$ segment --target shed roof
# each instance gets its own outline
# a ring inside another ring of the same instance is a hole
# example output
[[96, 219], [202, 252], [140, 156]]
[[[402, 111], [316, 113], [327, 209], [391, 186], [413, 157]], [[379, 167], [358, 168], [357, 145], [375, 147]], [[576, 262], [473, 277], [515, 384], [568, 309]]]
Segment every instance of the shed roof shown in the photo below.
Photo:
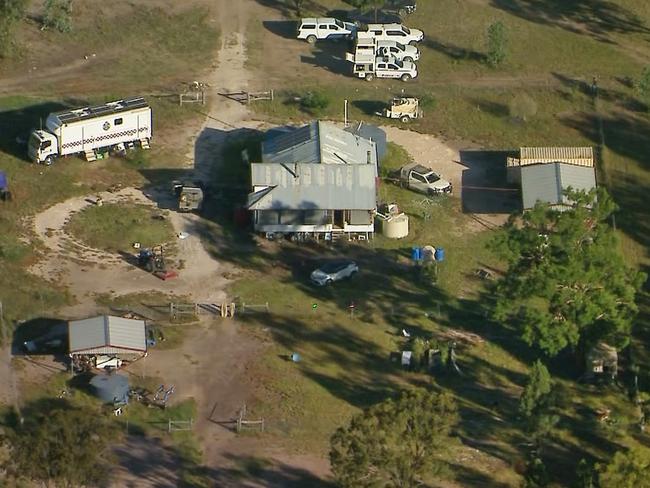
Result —
[[102, 353], [122, 353], [146, 352], [146, 334], [144, 321], [105, 315], [69, 322], [69, 353], [85, 354]]
[[315, 121], [307, 125], [291, 130], [283, 134], [274, 135], [263, 142], [262, 147], [262, 163], [270, 163], [291, 164], [295, 163], [326, 164], [372, 164], [377, 165], [377, 150], [374, 142], [339, 128], [329, 122]]
[[256, 190], [249, 195], [248, 206], [250, 210], [291, 209], [297, 210], [306, 209], [335, 209], [372, 210], [376, 208], [376, 167], [372, 164], [358, 165], [302, 164], [252, 163], [251, 167], [252, 185]]
[[507, 158], [507, 166], [524, 166], [536, 164], [554, 163], [558, 162], [580, 166], [594, 167], [594, 153], [592, 147], [522, 147], [520, 150], [520, 158]]
[[588, 191], [596, 187], [595, 171], [593, 167], [586, 167], [563, 163], [527, 165], [521, 168], [521, 180], [523, 205], [524, 209], [532, 208], [538, 201], [554, 205], [570, 205], [570, 201], [562, 194], [569, 186], [576, 190], [584, 190]]

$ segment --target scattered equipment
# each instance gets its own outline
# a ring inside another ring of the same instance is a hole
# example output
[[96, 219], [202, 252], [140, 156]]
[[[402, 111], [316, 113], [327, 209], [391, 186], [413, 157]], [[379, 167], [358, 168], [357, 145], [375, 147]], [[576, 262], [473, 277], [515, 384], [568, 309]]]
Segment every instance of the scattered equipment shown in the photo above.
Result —
[[152, 110], [144, 99], [139, 96], [100, 105], [53, 113], [48, 116], [45, 123], [45, 129], [34, 130], [30, 136], [28, 144], [28, 154], [30, 159], [36, 163], [50, 165], [59, 157], [82, 153], [87, 161], [94, 161], [111, 151], [120, 152], [137, 145], [143, 149], [149, 149], [149, 143], [152, 136]]
[[182, 212], [200, 211], [202, 207], [204, 196], [203, 185], [199, 182], [194, 183], [190, 182], [173, 181], [173, 191], [178, 203], [178, 210]]
[[397, 97], [392, 99], [389, 106], [382, 112], [378, 114], [387, 118], [394, 119], [398, 119], [403, 123], [407, 123], [423, 116], [422, 112], [419, 105], [419, 99], [411, 97]]
[[8, 181], [6, 173], [4, 171], [0, 171], [0, 201], [9, 201], [12, 199], [12, 195], [8, 188]]

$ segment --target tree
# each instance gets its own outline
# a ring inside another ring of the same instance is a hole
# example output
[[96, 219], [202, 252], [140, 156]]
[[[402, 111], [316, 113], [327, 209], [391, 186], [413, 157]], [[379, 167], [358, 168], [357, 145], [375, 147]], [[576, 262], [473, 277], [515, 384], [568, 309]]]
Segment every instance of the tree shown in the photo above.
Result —
[[0, 56], [6, 56], [11, 51], [11, 47], [14, 40], [14, 27], [25, 15], [29, 0], [0, 0]]
[[374, 10], [374, 19], [376, 23], [378, 20], [378, 10], [384, 6], [387, 0], [350, 0], [349, 3], [358, 8], [365, 10]]
[[439, 458], [449, 443], [450, 431], [457, 421], [457, 408], [452, 396], [419, 390], [414, 390], [402, 394], [399, 398], [385, 401], [352, 418], [349, 425], [338, 429], [332, 437], [330, 458], [335, 478], [342, 488], [360, 488], [377, 486], [410, 488], [421, 485], [429, 477], [442, 475], [445, 465]]
[[618, 451], [608, 465], [600, 468], [600, 473], [599, 480], [601, 488], [634, 488], [650, 486], [650, 450], [642, 447], [637, 447], [625, 453]]
[[643, 70], [640, 78], [637, 84], [637, 90], [641, 99], [648, 105], [650, 105], [650, 66], [646, 66]]
[[72, 31], [72, 0], [45, 0], [45, 11], [43, 19], [44, 27], [53, 28], [63, 33]]
[[552, 388], [552, 383], [550, 374], [545, 366], [541, 361], [537, 360], [532, 366], [528, 381], [520, 398], [519, 411], [525, 417], [530, 418], [536, 413], [545, 405], [545, 401], [550, 393]]
[[538, 347], [551, 357], [567, 347], [581, 346], [587, 348], [603, 340], [620, 349], [628, 343], [632, 321], [637, 314], [636, 295], [645, 281], [646, 275], [627, 267], [620, 251], [617, 236], [606, 222], [617, 207], [602, 187], [599, 191], [579, 192], [569, 189], [564, 193], [572, 206], [563, 212], [540, 203], [521, 218], [512, 217], [501, 234], [491, 244], [508, 263], [508, 268], [503, 278], [497, 282], [494, 320], [511, 323], [520, 330], [523, 338], [528, 344]]
[[593, 465], [587, 462], [587, 460], [583, 458], [578, 464], [576, 468], [577, 488], [595, 488], [594, 476], [595, 474]]
[[23, 410], [24, 422], [17, 422], [8, 435], [8, 439], [12, 447], [12, 458], [9, 466], [5, 466], [10, 473], [63, 487], [84, 486], [99, 486], [101, 481], [106, 478], [103, 456], [114, 431], [100, 412], [87, 408], [77, 408], [64, 400], [55, 400], [28, 406]]
[[487, 61], [490, 66], [495, 67], [504, 62], [507, 56], [507, 38], [505, 26], [502, 22], [498, 21], [490, 25], [487, 30]]

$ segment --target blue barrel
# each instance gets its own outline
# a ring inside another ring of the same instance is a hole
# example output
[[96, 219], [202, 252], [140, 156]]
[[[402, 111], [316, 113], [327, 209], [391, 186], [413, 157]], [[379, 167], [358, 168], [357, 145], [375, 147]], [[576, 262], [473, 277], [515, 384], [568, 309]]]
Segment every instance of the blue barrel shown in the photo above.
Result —
[[295, 362], [296, 363], [300, 362], [301, 358], [301, 356], [297, 353], [292, 353], [291, 356], [291, 361]]
[[413, 247], [412, 250], [412, 258], [414, 261], [418, 261], [422, 259], [422, 255], [421, 248], [417, 247]]
[[435, 261], [440, 262], [444, 261], [445, 255], [445, 253], [444, 248], [439, 247], [435, 249], [434, 257]]
[[5, 172], [4, 171], [0, 171], [0, 190], [6, 190], [8, 187], [7, 177]]

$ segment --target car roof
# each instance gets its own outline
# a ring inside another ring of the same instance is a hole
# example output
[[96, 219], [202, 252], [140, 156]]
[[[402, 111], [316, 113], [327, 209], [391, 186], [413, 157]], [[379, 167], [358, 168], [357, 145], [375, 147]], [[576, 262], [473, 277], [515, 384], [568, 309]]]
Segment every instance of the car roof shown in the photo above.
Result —
[[333, 22], [338, 19], [330, 18], [304, 18], [300, 21], [303, 23], [324, 23]]
[[403, 25], [398, 23], [390, 23], [388, 24], [368, 24], [368, 28], [371, 29], [380, 29], [399, 28], [403, 27]]

